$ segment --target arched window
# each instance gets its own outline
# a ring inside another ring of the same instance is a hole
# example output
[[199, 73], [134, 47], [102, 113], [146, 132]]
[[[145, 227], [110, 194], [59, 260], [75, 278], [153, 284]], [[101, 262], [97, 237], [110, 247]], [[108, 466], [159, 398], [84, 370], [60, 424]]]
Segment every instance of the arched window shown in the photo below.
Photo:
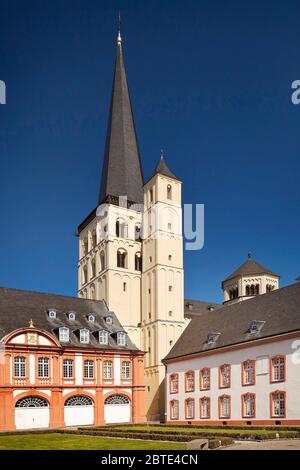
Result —
[[128, 397], [124, 395], [113, 395], [106, 398], [104, 403], [105, 405], [109, 405], [113, 404], [116, 405], [120, 405], [129, 404], [130, 402]]
[[92, 259], [91, 264], [91, 279], [95, 277], [96, 275], [96, 266], [95, 259]]
[[141, 226], [138, 222], [136, 225], [135, 223], [135, 240], [140, 240], [141, 238]]
[[142, 271], [142, 259], [140, 251], [139, 253], [138, 251], [135, 255], [135, 270], [140, 271]]
[[83, 284], [87, 283], [87, 267], [86, 264], [83, 268]]
[[117, 252], [117, 267], [124, 268], [128, 267], [127, 266], [127, 254], [126, 250], [122, 249], [119, 249]]
[[259, 284], [256, 284], [255, 287], [255, 294], [258, 295], [259, 293]]
[[177, 400], [174, 400], [170, 401], [170, 419], [177, 420], [175, 419], [179, 419], [179, 401]]
[[194, 419], [194, 412], [195, 406], [194, 399], [188, 398], [190, 399], [185, 400], [185, 415], [186, 419]]
[[255, 286], [252, 284], [250, 287], [250, 295], [255, 295]]
[[167, 186], [167, 199], [170, 199], [171, 201], [172, 197], [172, 187], [169, 183]]
[[127, 238], [127, 233], [128, 231], [127, 226], [123, 220], [119, 219], [116, 222], [116, 236], [122, 238]]
[[15, 406], [15, 407], [20, 408], [20, 407], [24, 408], [28, 408], [30, 407], [34, 408], [47, 407], [49, 406], [49, 403], [43, 398], [35, 396], [29, 396], [22, 399], [18, 400]]
[[104, 251], [101, 251], [100, 254], [100, 271], [106, 270], [105, 269], [105, 255]]
[[91, 398], [84, 396], [80, 395], [76, 395], [69, 398], [65, 401], [65, 406], [93, 406], [93, 401]]

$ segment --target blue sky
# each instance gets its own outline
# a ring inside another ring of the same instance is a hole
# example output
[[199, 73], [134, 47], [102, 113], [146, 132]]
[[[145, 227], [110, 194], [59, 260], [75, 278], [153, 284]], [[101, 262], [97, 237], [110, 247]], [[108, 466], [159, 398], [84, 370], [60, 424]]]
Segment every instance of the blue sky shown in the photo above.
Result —
[[299, 61], [299, 2], [242, 1], [102, 1], [98, 0], [6, 1], [0, 2], [1, 17], [0, 40], [0, 77], [7, 85], [7, 104], [0, 106], [1, 206], [0, 285], [19, 288], [76, 295], [78, 242], [75, 233], [76, 227], [95, 206], [97, 201], [115, 54], [116, 14], [121, 9], [124, 53], [145, 176], [150, 175], [163, 147], [169, 167], [183, 180], [183, 202], [205, 204], [205, 247], [199, 252], [185, 252], [185, 296], [220, 302], [222, 279], [246, 259], [249, 249], [257, 260], [282, 276], [281, 285], [291, 283], [300, 273], [300, 220], [299, 216], [300, 186], [299, 133], [300, 107], [291, 103], [291, 82], [300, 78]]

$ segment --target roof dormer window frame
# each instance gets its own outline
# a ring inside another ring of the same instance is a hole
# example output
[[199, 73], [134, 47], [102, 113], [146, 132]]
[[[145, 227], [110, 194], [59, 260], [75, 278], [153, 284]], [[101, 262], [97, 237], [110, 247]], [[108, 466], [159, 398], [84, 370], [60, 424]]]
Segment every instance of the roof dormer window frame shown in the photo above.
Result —
[[207, 335], [207, 344], [210, 345], [214, 344], [216, 343], [218, 339], [221, 334], [220, 332], [209, 332]]
[[105, 318], [105, 323], [108, 325], [112, 325], [113, 323], [113, 316], [111, 315], [107, 315]]
[[126, 346], [127, 342], [127, 336], [126, 332], [122, 331], [118, 331], [120, 332], [117, 332], [117, 342], [118, 346]]
[[256, 334], [260, 332], [263, 327], [265, 323], [265, 321], [259, 320], [252, 320], [249, 326], [249, 328], [248, 332], [251, 334]]
[[72, 311], [69, 311], [67, 314], [68, 320], [73, 321], [77, 320], [76, 319], [76, 312]]
[[89, 314], [87, 318], [90, 323], [95, 323], [95, 315], [93, 314]]
[[90, 332], [88, 328], [81, 328], [79, 331], [80, 339], [80, 343], [85, 344], [89, 344], [90, 340]]
[[48, 312], [48, 317], [52, 319], [56, 319], [57, 315], [57, 313], [56, 309], [48, 309], [47, 314]]
[[63, 326], [59, 328], [59, 341], [62, 342], [69, 342], [70, 338], [70, 331], [68, 327], [64, 326]]

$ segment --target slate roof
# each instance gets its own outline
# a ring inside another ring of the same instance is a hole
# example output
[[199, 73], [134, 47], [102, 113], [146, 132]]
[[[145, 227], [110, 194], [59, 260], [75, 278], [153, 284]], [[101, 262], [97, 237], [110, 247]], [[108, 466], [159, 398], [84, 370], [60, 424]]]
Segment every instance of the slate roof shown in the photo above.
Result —
[[200, 315], [207, 314], [213, 311], [218, 308], [222, 307], [222, 304], [218, 304], [210, 302], [203, 301], [190, 299], [185, 299], [184, 304], [184, 316], [187, 318], [191, 318], [195, 315]]
[[[60, 344], [65, 347], [71, 346], [74, 347], [119, 350], [138, 350], [134, 344], [127, 337], [127, 346], [119, 346], [116, 341], [116, 333], [119, 331], [124, 331], [114, 312], [109, 311], [104, 301], [90, 300], [73, 297], [6, 288], [0, 288], [0, 340], [6, 335], [19, 328], [27, 327], [31, 318], [35, 327], [44, 329], [58, 338], [58, 333], [57, 329], [62, 326], [67, 326], [70, 330], [70, 342]], [[80, 328], [87, 328], [91, 331], [89, 344], [80, 344], [78, 332]], [[97, 332], [102, 329], [109, 331], [109, 345], [100, 345], [97, 338]], [[53, 309], [57, 311], [57, 319], [50, 319], [47, 313], [48, 309]], [[70, 310], [76, 312], [76, 319], [73, 321], [68, 319], [67, 314]], [[105, 317], [109, 315], [113, 316], [113, 325], [106, 324]], [[95, 323], [91, 323], [86, 319], [89, 314], [95, 315]]]
[[240, 276], [256, 275], [263, 274], [269, 274], [273, 276], [279, 277], [278, 275], [267, 268], [266, 268], [251, 258], [249, 258], [237, 269], [232, 273], [223, 281], [222, 286], [225, 281], [226, 281], [234, 278]]
[[121, 43], [117, 44], [117, 50], [112, 91], [103, 165], [99, 197], [99, 204], [105, 202], [108, 196], [127, 196], [128, 201], [140, 204], [143, 204], [143, 174], [132, 109], [128, 88], [125, 68]]
[[178, 179], [176, 176], [169, 168], [164, 157], [162, 155], [156, 167], [153, 175], [152, 176], [155, 174], [159, 174], [175, 179], [179, 180]]
[[[165, 360], [183, 357], [189, 354], [199, 353], [218, 348], [246, 342], [250, 342], [256, 339], [270, 337], [285, 333], [296, 331], [300, 331], [300, 282], [292, 285], [276, 290], [266, 294], [259, 295], [251, 299], [229, 305], [225, 305], [220, 307], [206, 315], [194, 316], [189, 324], [181, 336], [167, 355]], [[249, 325], [253, 320], [264, 321], [264, 325], [258, 333], [254, 334], [249, 334]], [[221, 334], [215, 344], [207, 345], [207, 334], [214, 332], [220, 332]]]

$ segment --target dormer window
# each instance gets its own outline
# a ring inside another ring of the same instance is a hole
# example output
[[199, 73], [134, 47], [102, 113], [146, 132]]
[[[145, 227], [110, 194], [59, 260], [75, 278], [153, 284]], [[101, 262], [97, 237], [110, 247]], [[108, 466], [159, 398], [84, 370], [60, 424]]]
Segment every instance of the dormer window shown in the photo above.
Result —
[[107, 316], [105, 319], [106, 324], [108, 325], [112, 325], [113, 323], [113, 317], [111, 316]]
[[80, 343], [87, 344], [89, 343], [90, 335], [90, 333], [88, 329], [85, 328], [80, 330]]
[[117, 335], [117, 344], [120, 346], [126, 346], [126, 333], [124, 332], [118, 332]]
[[211, 345], [215, 343], [218, 339], [221, 333], [219, 332], [209, 332], [207, 338], [207, 344]]
[[99, 333], [99, 344], [106, 345], [108, 344], [108, 332], [105, 330], [100, 330]]
[[260, 331], [265, 323], [265, 321], [254, 320], [250, 323], [249, 328], [249, 332], [250, 334], [254, 334], [260, 332]]
[[50, 310], [48, 310], [48, 317], [52, 319], [55, 319], [56, 317], [56, 312], [57, 314], [56, 310], [52, 309]]
[[88, 316], [88, 321], [91, 323], [95, 323], [95, 316], [91, 314], [89, 315]]
[[74, 321], [76, 319], [76, 315], [75, 312], [71, 311], [73, 312], [68, 312], [68, 313], [67, 315], [69, 320]]
[[59, 338], [60, 342], [68, 342], [69, 340], [69, 328], [65, 327], [61, 327], [60, 329], [59, 327]]

